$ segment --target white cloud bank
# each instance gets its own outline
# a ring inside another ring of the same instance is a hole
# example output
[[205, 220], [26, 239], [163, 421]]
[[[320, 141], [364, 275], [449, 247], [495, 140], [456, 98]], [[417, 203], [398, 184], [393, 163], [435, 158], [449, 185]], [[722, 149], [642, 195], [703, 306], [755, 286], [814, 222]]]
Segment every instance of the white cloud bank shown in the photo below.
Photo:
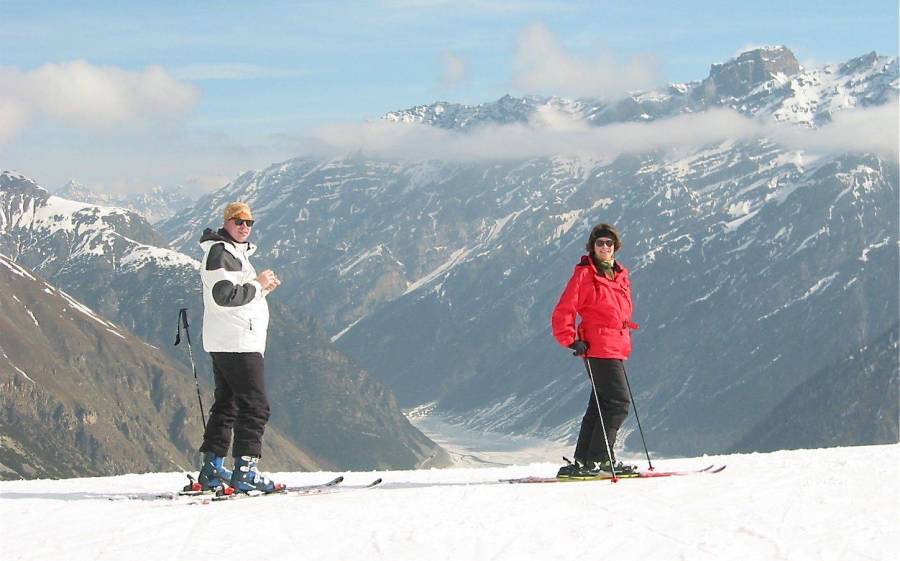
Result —
[[542, 22], [523, 29], [519, 36], [516, 48], [516, 74], [513, 80], [516, 86], [526, 92], [596, 98], [609, 100], [621, 97], [631, 91], [652, 89], [662, 81], [659, 63], [655, 56], [649, 54], [634, 57], [626, 64], [620, 64], [611, 53], [601, 53], [591, 58], [580, 58], [565, 52], [555, 35]]
[[741, 142], [765, 137], [789, 148], [828, 153], [853, 152], [871, 152], [896, 160], [898, 156], [898, 103], [892, 102], [879, 107], [843, 111], [835, 115], [833, 123], [814, 129], [750, 118], [730, 109], [713, 109], [700, 113], [685, 114], [650, 122], [613, 124], [600, 127], [591, 126], [568, 115], [546, 108], [537, 112], [530, 122], [505, 125], [490, 125], [467, 131], [446, 130], [425, 125], [379, 121], [370, 123], [326, 126], [319, 129], [307, 149], [326, 155], [358, 153], [367, 157], [392, 160], [488, 161], [523, 159], [558, 155], [603, 159], [610, 159], [623, 154], [634, 154], [660, 150], [700, 148], [730, 140]]
[[179, 119], [192, 109], [199, 99], [199, 89], [180, 82], [160, 66], [150, 66], [140, 71], [130, 71], [115, 67], [93, 65], [81, 59], [71, 62], [46, 64], [32, 70], [21, 70], [14, 67], [0, 66], [0, 83], [4, 84], [0, 92], [0, 143], [9, 141], [23, 130], [35, 119], [47, 119], [74, 128], [101, 131], [123, 127], [140, 126]]

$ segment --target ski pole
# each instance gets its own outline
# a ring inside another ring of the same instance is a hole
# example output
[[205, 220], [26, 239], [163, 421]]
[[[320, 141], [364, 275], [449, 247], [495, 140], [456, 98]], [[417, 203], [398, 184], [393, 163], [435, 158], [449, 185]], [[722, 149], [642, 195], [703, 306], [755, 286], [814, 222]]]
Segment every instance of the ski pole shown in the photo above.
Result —
[[181, 308], [179, 311], [176, 339], [174, 345], [178, 346], [181, 341], [181, 330], [183, 326], [189, 350], [189, 356], [192, 367], [200, 410], [203, 423], [204, 431], [206, 428], [206, 421], [205, 416], [196, 368], [192, 353], [192, 347], [189, 332], [189, 326], [187, 316], [187, 308]]
[[626, 382], [626, 384], [635, 414], [644, 449], [648, 462], [650, 471], [654, 470], [645, 439], [638, 413], [636, 405], [628, 379], [627, 372], [624, 367], [624, 362], [623, 364], [623, 371]]
[[618, 478], [615, 470], [615, 466], [613, 461], [613, 457], [603, 419], [602, 412], [600, 408], [599, 400], [590, 364], [586, 356], [582, 355], [582, 358], [586, 367], [593, 393], [603, 434], [607, 452], [610, 463], [610, 467], [612, 474], [612, 482], [617, 482]]

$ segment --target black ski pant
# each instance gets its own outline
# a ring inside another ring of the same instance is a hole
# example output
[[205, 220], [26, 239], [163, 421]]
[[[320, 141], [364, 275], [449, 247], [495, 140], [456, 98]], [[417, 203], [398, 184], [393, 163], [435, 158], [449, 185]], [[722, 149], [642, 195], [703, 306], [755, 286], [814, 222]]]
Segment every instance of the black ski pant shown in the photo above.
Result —
[[604, 426], [610, 450], [614, 447], [618, 432], [628, 415], [630, 403], [623, 361], [617, 359], [587, 358], [599, 402], [599, 411], [602, 415], [602, 425], [598, 412], [598, 403], [593, 391], [583, 418], [576, 447], [575, 458], [581, 462], [589, 465], [596, 461], [615, 460], [615, 455], [609, 459], [602, 426]]
[[260, 457], [262, 438], [270, 413], [264, 378], [264, 359], [262, 353], [237, 353], [211, 352], [215, 383], [215, 401], [211, 408], [200, 452], [212, 452], [218, 456], [225, 457], [231, 443], [233, 430], [234, 440], [232, 449], [233, 457], [248, 456]]

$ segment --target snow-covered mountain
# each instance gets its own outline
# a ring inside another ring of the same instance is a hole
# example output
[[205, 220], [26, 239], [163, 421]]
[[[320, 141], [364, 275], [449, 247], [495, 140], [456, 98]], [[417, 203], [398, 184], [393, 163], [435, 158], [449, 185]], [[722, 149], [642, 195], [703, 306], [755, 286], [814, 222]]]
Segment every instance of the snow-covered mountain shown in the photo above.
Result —
[[188, 195], [185, 189], [180, 186], [157, 186], [147, 191], [129, 194], [121, 194], [99, 193], [74, 180], [70, 180], [53, 194], [62, 198], [96, 205], [117, 207], [129, 210], [144, 217], [149, 223], [153, 224], [170, 217], [179, 211], [190, 206], [196, 199]]
[[[196, 405], [190, 371], [119, 326], [99, 316], [93, 310], [0, 253], [0, 328], [0, 384], [4, 388], [0, 395], [0, 479], [55, 477], [78, 477], [164, 470], [191, 469], [196, 462], [196, 448], [203, 431]], [[314, 470], [322, 466], [274, 428], [268, 435], [267, 455], [275, 462]]]
[[895, 57], [880, 56], [873, 52], [842, 63], [807, 69], [801, 66], [791, 51], [782, 45], [748, 51], [726, 62], [712, 65], [709, 76], [703, 80], [670, 85], [656, 90], [635, 93], [622, 99], [606, 102], [593, 99], [570, 100], [557, 97], [530, 96], [515, 98], [507, 95], [494, 102], [472, 105], [439, 102], [388, 113], [382, 117], [387, 122], [419, 123], [447, 129], [472, 129], [485, 124], [526, 123], [539, 109], [550, 109], [596, 126], [632, 121], [646, 122], [681, 114], [703, 111], [713, 107], [727, 107], [749, 116], [767, 115], [777, 120], [813, 126], [830, 122], [833, 114], [851, 108], [883, 105], [895, 97], [898, 89], [898, 63]]
[[[499, 468], [347, 473], [344, 485], [361, 485], [381, 476], [385, 481], [375, 489], [316, 496], [278, 496], [199, 506], [170, 501], [128, 500], [166, 492], [182, 485], [183, 474], [169, 473], [53, 481], [0, 481], [0, 508], [6, 515], [4, 554], [8, 559], [88, 561], [128, 560], [146, 557], [148, 550], [161, 559], [220, 560], [225, 547], [199, 536], [212, 523], [225, 528], [244, 527], [250, 519], [266, 536], [234, 547], [250, 547], [266, 561], [307, 560], [460, 561], [464, 560], [555, 561], [583, 557], [621, 557], [667, 561], [770, 560], [812, 561], [821, 559], [888, 561], [896, 560], [900, 445], [839, 448], [654, 461], [657, 469], [688, 469], [724, 462], [729, 467], [714, 475], [542, 485], [499, 485], [498, 479], [555, 473], [557, 465], [548, 463]], [[316, 484], [332, 478], [332, 473], [285, 473], [278, 478], [292, 485]], [[597, 526], [587, 531], [585, 521]], [[584, 522], [561, 524], [560, 520]]]
[[[165, 243], [143, 218], [127, 210], [73, 201], [54, 196], [25, 176], [0, 172], [0, 252], [68, 292], [104, 318], [114, 321], [157, 347], [159, 353], [186, 363], [187, 352], [171, 347], [179, 308], [189, 307], [199, 348], [202, 303], [197, 260], [165, 247]], [[285, 305], [274, 295], [270, 303], [273, 324], [266, 361], [273, 413], [272, 425], [288, 436], [289, 445], [307, 450], [318, 466], [353, 467], [412, 467], [426, 460], [439, 464], [444, 457], [441, 450], [408, 423], [389, 390], [333, 347], [314, 319]], [[206, 353], [194, 352], [199, 372], [206, 379], [211, 381], [211, 368]], [[290, 455], [276, 454], [274, 466], [290, 467]]]
[[[248, 200], [260, 222], [256, 232], [264, 249], [258, 259], [298, 288], [290, 293], [292, 302], [321, 318], [338, 346], [388, 382], [406, 407], [435, 401], [435, 411], [459, 423], [506, 432], [568, 438], [576, 427], [588, 395], [580, 362], [556, 346], [549, 333], [549, 313], [580, 254], [590, 225], [603, 221], [616, 222], [625, 237], [619, 260], [632, 270], [639, 330], [629, 371], [651, 447], [673, 455], [732, 448], [788, 394], [821, 369], [867, 345], [898, 321], [898, 173], [897, 160], [874, 154], [812, 151], [764, 137], [751, 140], [728, 140], [689, 150], [648, 152], [600, 162], [565, 156], [485, 163], [368, 161], [363, 155], [325, 160], [297, 159], [246, 174], [159, 226], [175, 247], [189, 252], [198, 227], [217, 222], [220, 209], [230, 200]], [[714, 67], [704, 80], [636, 94], [619, 102], [508, 97], [479, 107], [440, 103], [388, 114], [385, 120], [472, 131], [483, 125], [521, 122], [547, 104], [595, 125], [655, 120], [724, 106], [761, 121], [781, 121], [803, 130], [814, 129], [841, 112], [897, 101], [898, 60], [873, 53], [836, 65], [804, 70], [786, 48], [774, 47], [749, 52]]]

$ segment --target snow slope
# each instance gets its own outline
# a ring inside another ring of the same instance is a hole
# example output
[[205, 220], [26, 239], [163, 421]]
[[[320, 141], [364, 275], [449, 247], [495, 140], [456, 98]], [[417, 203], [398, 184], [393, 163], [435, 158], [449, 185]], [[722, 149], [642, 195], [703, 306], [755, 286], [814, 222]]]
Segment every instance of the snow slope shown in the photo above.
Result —
[[[560, 559], [697, 560], [758, 559], [815, 560], [897, 559], [900, 545], [897, 528], [900, 512], [900, 445], [888, 445], [656, 461], [658, 469], [688, 468], [723, 462], [729, 466], [722, 474], [662, 479], [540, 485], [490, 484], [499, 478], [553, 472], [557, 465], [548, 463], [514, 467], [384, 472], [384, 488], [340, 494], [302, 497], [281, 496], [203, 505], [126, 500], [127, 494], [174, 489], [185, 481], [182, 474], [155, 474], [69, 480], [0, 482], [0, 513], [4, 527], [0, 539], [4, 560], [206, 560], [251, 554], [253, 559], [356, 560], [547, 560]], [[278, 477], [291, 485], [330, 479], [331, 473], [287, 473]], [[374, 473], [349, 473], [348, 485], [370, 481]]]

